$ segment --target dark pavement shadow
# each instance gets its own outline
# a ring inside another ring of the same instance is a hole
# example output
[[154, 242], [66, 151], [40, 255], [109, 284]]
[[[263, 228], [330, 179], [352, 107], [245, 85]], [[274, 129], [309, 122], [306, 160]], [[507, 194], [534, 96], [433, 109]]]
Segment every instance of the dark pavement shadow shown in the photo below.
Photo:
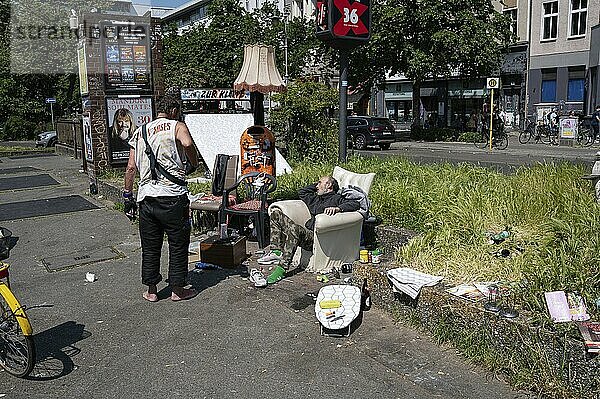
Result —
[[[223, 268], [209, 269], [194, 269], [188, 272], [186, 282], [199, 293], [206, 289], [207, 289], [216, 285], [223, 280], [231, 276], [235, 276], [248, 277], [247, 266], [241, 266], [237, 268], [227, 269]], [[170, 287], [167, 286], [158, 291], [157, 295], [159, 300], [169, 299], [172, 292]], [[164, 282], [168, 283], [168, 279]]]
[[73, 321], [69, 321], [41, 332], [35, 335], [34, 339], [37, 355], [34, 369], [27, 379], [38, 381], [47, 381], [57, 379], [70, 374], [75, 368], [72, 358], [82, 351], [74, 345], [78, 342], [91, 336], [90, 332], [86, 330], [84, 324], [79, 324]]

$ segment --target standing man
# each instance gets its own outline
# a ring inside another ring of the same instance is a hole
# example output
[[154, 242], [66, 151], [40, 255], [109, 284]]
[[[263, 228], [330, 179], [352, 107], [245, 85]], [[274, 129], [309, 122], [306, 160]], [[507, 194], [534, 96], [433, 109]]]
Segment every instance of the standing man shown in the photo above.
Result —
[[[198, 293], [194, 290], [185, 288], [188, 269], [188, 248], [190, 240], [189, 209], [188, 191], [185, 181], [184, 154], [193, 168], [198, 166], [198, 153], [186, 124], [178, 121], [181, 107], [178, 96], [166, 95], [157, 101], [157, 119], [137, 129], [128, 143], [131, 147], [125, 175], [125, 185], [123, 195], [126, 215], [134, 221], [139, 203], [139, 227], [142, 250], [142, 283], [149, 288], [143, 294], [143, 298], [151, 302], [157, 302], [157, 285], [162, 279], [160, 272], [160, 260], [164, 234], [167, 234], [169, 249], [169, 263], [168, 280], [172, 292], [170, 300], [177, 301], [193, 298]], [[134, 200], [133, 185], [137, 170], [140, 175], [137, 200]]]
[[599, 132], [600, 128], [600, 104], [598, 104], [595, 109], [595, 111], [592, 115], [592, 119], [591, 124], [593, 131], [593, 142], [595, 142], [598, 137]]

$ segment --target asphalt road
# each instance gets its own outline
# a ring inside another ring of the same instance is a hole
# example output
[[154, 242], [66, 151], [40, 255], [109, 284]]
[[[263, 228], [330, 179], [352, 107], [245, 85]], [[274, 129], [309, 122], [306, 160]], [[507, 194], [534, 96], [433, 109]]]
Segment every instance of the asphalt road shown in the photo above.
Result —
[[393, 143], [390, 150], [384, 151], [377, 149], [372, 149], [358, 152], [365, 156], [376, 156], [380, 157], [395, 156], [401, 156], [422, 164], [446, 162], [454, 164], [463, 163], [468, 163], [496, 169], [504, 173], [511, 173], [521, 166], [530, 166], [539, 163], [559, 163], [567, 161], [584, 165], [591, 168], [596, 158], [595, 154], [599, 151], [599, 147], [572, 147], [564, 145], [558, 146], [552, 146], [541, 144], [519, 144], [517, 136], [511, 134], [508, 148], [504, 150], [493, 149], [492, 151], [477, 148], [471, 143], [441, 142], [423, 142], [405, 141]]
[[[312, 275], [302, 272], [266, 289], [256, 289], [236, 271], [207, 271], [190, 273], [190, 280], [201, 292], [195, 299], [181, 303], [170, 302], [167, 291], [161, 291], [162, 300], [152, 305], [141, 298], [139, 238], [136, 227], [101, 198], [86, 196], [87, 178], [79, 171], [79, 161], [54, 155], [41, 158], [1, 159], [0, 170], [12, 169], [5, 177], [50, 174], [60, 185], [0, 192], [0, 205], [28, 200], [80, 194], [97, 205], [97, 209], [1, 222], [20, 239], [10, 255], [12, 289], [25, 305], [52, 303], [54, 307], [29, 310], [38, 351], [38, 364], [29, 379], [21, 380], [0, 372], [0, 398], [121, 398], [125, 397], [192, 398], [503, 398], [526, 397], [514, 391], [498, 378], [463, 360], [452, 349], [439, 347], [430, 337], [401, 324], [394, 324], [386, 314], [376, 308], [364, 314], [362, 322], [349, 338], [320, 337], [311, 299], [305, 293], [317, 291], [321, 285]], [[57, 259], [80, 259], [112, 247], [122, 254], [121, 258], [79, 266], [50, 273], [44, 265]], [[97, 281], [90, 283], [84, 278], [87, 272], [96, 273]], [[18, 167], [34, 167], [40, 171], [25, 169], [19, 173]], [[167, 255], [164, 249], [163, 266]]]

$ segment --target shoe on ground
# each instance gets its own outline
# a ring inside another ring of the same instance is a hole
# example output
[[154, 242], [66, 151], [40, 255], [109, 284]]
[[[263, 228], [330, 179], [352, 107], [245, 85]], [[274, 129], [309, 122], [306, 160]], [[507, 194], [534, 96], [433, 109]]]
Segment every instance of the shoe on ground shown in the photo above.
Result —
[[254, 283], [255, 287], [261, 288], [267, 286], [267, 281], [264, 277], [261, 271], [253, 268], [250, 272], [249, 280], [253, 283]]
[[267, 283], [269, 284], [273, 284], [279, 281], [285, 277], [286, 270], [281, 266], [278, 265], [273, 271], [267, 278]]
[[282, 259], [282, 255], [281, 251], [274, 250], [265, 255], [257, 260], [257, 263], [263, 265], [269, 265], [278, 264]]

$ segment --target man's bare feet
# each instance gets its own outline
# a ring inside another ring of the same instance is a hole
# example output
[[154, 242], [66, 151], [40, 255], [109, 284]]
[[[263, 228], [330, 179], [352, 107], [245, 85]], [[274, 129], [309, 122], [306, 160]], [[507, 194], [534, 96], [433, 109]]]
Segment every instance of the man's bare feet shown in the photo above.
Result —
[[157, 289], [156, 285], [149, 285], [148, 288], [147, 292], [144, 292], [142, 296], [143, 296], [143, 298], [150, 302], [157, 302], [158, 300]]
[[158, 297], [157, 294], [153, 294], [146, 292], [145, 291], [142, 295], [144, 299], [145, 299], [150, 302], [156, 302], [158, 301]]
[[198, 293], [196, 290], [192, 289], [186, 289], [182, 287], [172, 287], [172, 291], [171, 300], [174, 301], [178, 301], [190, 299], [196, 296]]

